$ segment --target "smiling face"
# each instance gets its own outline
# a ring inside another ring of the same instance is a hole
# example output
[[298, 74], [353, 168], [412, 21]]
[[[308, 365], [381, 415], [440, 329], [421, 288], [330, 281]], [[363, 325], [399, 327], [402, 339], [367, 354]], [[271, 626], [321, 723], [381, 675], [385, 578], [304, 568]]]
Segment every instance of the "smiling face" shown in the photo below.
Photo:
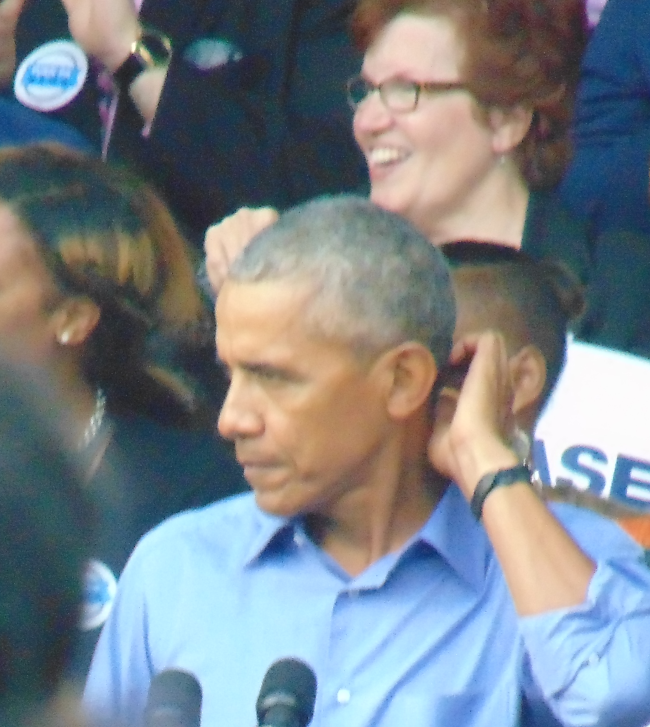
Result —
[[[384, 105], [377, 93], [369, 95], [357, 108], [354, 119], [355, 137], [367, 160], [371, 184], [371, 200], [380, 206], [405, 216], [425, 234], [429, 234], [432, 217], [460, 215], [468, 199], [477, 193], [500, 157], [493, 148], [493, 131], [483, 119], [475, 99], [465, 89], [437, 93], [422, 91], [416, 110], [404, 113], [393, 112]], [[395, 77], [420, 82], [462, 82], [463, 47], [455, 23], [446, 16], [430, 16], [402, 13], [388, 23], [366, 52], [362, 69], [362, 76], [375, 86]]]
[[286, 282], [242, 283], [228, 280], [219, 295], [216, 311], [218, 355], [230, 373], [231, 383], [219, 420], [219, 433], [235, 442], [237, 457], [255, 494], [258, 505], [267, 512], [283, 516], [312, 513], [332, 516], [350, 493], [370, 488], [382, 466], [383, 446], [389, 427], [382, 387], [384, 380], [376, 365], [363, 365], [344, 342], [329, 340], [306, 328], [301, 315], [310, 297], [309, 286]]

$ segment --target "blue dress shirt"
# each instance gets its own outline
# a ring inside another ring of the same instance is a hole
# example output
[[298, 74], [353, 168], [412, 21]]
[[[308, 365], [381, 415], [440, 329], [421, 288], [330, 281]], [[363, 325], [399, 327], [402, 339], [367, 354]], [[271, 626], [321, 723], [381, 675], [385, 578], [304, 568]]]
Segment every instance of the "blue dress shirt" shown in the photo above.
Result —
[[640, 727], [650, 721], [650, 570], [640, 562], [640, 550], [615, 525], [592, 513], [567, 506], [557, 507], [558, 516], [598, 565], [583, 606], [518, 619], [498, 563], [482, 526], [475, 522], [458, 488], [451, 486], [424, 527], [399, 552], [382, 558], [357, 577], [350, 577], [307, 537], [299, 520], [287, 521], [260, 512], [250, 493], [169, 519], [140, 542], [124, 571], [112, 615], [104, 628], [90, 671], [84, 700], [96, 723], [139, 725], [151, 677], [167, 667], [193, 671], [203, 687], [202, 727], [254, 727], [255, 703], [264, 674], [275, 660], [293, 655], [314, 666], [318, 684], [313, 727], [510, 727], [516, 725], [544, 725]]

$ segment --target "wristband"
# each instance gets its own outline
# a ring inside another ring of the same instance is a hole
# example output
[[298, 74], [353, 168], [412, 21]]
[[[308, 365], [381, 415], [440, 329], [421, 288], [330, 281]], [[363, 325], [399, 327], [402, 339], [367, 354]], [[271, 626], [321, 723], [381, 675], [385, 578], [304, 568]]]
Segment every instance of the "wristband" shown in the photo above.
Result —
[[525, 464], [520, 464], [508, 469], [504, 469], [486, 474], [480, 479], [472, 496], [470, 503], [470, 507], [473, 514], [477, 521], [481, 520], [484, 503], [488, 495], [495, 489], [501, 486], [507, 486], [519, 482], [523, 482], [532, 483], [532, 474], [530, 468]]

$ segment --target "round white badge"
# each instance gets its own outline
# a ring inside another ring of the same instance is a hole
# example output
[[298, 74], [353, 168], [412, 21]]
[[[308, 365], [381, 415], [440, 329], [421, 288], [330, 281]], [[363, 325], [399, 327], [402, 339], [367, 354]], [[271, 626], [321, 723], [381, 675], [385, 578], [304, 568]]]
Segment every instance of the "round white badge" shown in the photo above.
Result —
[[83, 601], [79, 626], [82, 631], [90, 631], [102, 626], [110, 613], [117, 590], [117, 580], [110, 568], [100, 561], [91, 558], [87, 564], [83, 577]]
[[14, 92], [16, 97], [22, 104], [38, 111], [46, 112], [60, 109], [76, 97], [83, 86], [88, 72], [88, 60], [82, 49], [71, 40], [57, 40], [45, 44], [32, 51], [21, 63], [16, 73], [14, 83]]

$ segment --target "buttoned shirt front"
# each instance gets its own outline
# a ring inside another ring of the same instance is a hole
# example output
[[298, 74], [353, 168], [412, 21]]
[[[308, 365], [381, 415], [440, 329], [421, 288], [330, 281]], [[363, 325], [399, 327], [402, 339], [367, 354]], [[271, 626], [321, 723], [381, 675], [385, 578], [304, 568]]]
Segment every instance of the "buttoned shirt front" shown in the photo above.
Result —
[[168, 667], [194, 672], [203, 687], [202, 727], [250, 727], [256, 723], [255, 703], [264, 674], [273, 662], [284, 657], [300, 657], [314, 668], [318, 685], [313, 727], [392, 727], [407, 724], [411, 727], [559, 725], [551, 710], [567, 725], [643, 725], [650, 717], [650, 571], [639, 562], [639, 550], [618, 528], [598, 516], [566, 506], [558, 507], [559, 518], [599, 565], [585, 602], [581, 607], [518, 619], [500, 568], [482, 526], [475, 522], [458, 488], [451, 486], [423, 528], [397, 553], [387, 555], [356, 577], [350, 577], [306, 535], [300, 520], [284, 520], [262, 513], [248, 494], [170, 519], [143, 539], [124, 571], [114, 609], [100, 640], [87, 685], [85, 702], [95, 722], [140, 724], [151, 676]]

